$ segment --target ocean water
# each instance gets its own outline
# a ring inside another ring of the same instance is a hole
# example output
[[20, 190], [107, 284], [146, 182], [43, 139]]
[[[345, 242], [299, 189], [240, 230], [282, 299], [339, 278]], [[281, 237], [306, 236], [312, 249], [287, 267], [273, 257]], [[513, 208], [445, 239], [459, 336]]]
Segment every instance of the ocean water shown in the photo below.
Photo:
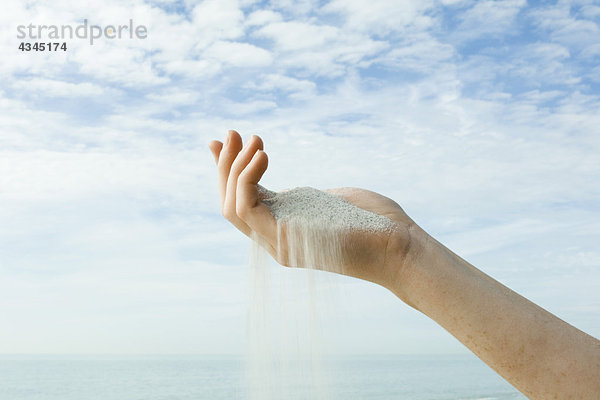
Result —
[[[0, 400], [193, 400], [246, 399], [245, 362], [241, 357], [227, 356], [52, 356], [4, 355], [0, 358]], [[328, 383], [331, 400], [420, 399], [446, 399], [481, 400], [526, 399], [476, 358], [469, 355], [436, 355], [413, 356], [403, 355], [399, 356], [359, 356], [327, 357], [324, 363], [329, 376]]]

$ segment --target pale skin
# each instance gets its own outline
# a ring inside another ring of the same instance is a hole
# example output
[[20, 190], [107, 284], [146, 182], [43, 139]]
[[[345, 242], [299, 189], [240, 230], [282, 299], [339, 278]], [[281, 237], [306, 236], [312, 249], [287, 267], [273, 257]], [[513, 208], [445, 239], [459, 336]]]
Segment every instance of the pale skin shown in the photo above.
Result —
[[[417, 225], [393, 200], [366, 190], [351, 188], [330, 190], [356, 206], [389, 217], [395, 224], [394, 231], [386, 234], [363, 233], [351, 239], [362, 244], [348, 255], [346, 265], [336, 266], [335, 270], [354, 277], [374, 282], [388, 289], [406, 303], [431, 318], [455, 337], [511, 384], [531, 399], [600, 399], [600, 341], [574, 327], [506, 287], [470, 264], [437, 241]], [[209, 146], [217, 165], [222, 214], [245, 235], [258, 235], [273, 257], [282, 265], [286, 265], [285, 251], [277, 253], [276, 221], [268, 209], [260, 200], [258, 184], [267, 169], [268, 159], [263, 149], [263, 141], [257, 136], [252, 136], [243, 145], [241, 136], [236, 131], [229, 131], [224, 142], [212, 141]]]

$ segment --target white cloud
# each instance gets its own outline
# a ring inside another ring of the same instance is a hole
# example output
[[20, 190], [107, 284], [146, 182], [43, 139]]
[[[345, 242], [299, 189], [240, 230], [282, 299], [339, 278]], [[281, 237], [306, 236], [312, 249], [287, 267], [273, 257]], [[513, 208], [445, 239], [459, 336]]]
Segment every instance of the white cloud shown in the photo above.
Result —
[[226, 103], [224, 108], [228, 110], [231, 114], [236, 115], [245, 115], [271, 110], [277, 108], [277, 104], [275, 102], [266, 100], [248, 100], [250, 101], [238, 102], [230, 102]]
[[600, 44], [591, 44], [582, 50], [581, 55], [584, 58], [592, 60], [595, 56], [596, 57], [600, 56]]
[[552, 40], [569, 45], [576, 49], [580, 47], [595, 44], [597, 41], [593, 39], [597, 35], [600, 30], [599, 26], [594, 21], [586, 19], [590, 17], [589, 12], [593, 14], [593, 10], [586, 13], [584, 7], [579, 16], [584, 18], [579, 18], [571, 12], [571, 5], [567, 2], [561, 1], [554, 5], [535, 9], [529, 13], [538, 29], [544, 32], [548, 32]]
[[336, 27], [327, 25], [316, 25], [308, 23], [298, 22], [293, 21], [291, 22], [276, 22], [268, 24], [257, 31], [257, 35], [268, 38], [274, 41], [277, 48], [287, 51], [303, 50], [327, 45], [331, 45], [333, 41], [337, 39], [339, 35], [339, 31]]
[[516, 17], [526, 4], [526, 0], [485, 0], [474, 3], [476, 4], [460, 16], [461, 23], [457, 30], [457, 37], [463, 40], [470, 40], [481, 36], [499, 34], [505, 35], [510, 33]]
[[81, 83], [72, 83], [58, 80], [39, 78], [35, 78], [31, 79], [15, 81], [12, 87], [20, 91], [31, 92], [49, 97], [82, 96], [98, 96], [103, 95], [105, 89], [98, 85], [87, 82]]
[[271, 10], [257, 10], [248, 15], [245, 20], [245, 24], [249, 26], [262, 26], [268, 23], [278, 22], [282, 20], [282, 16], [278, 13]]
[[[158, 348], [164, 352], [240, 348], [242, 339], [232, 337], [230, 331], [243, 332], [243, 272], [247, 241], [219, 216], [214, 164], [205, 146], [231, 128], [262, 135], [271, 161], [264, 183], [274, 189], [310, 185], [323, 188], [344, 185], [368, 187], [396, 199], [424, 227], [489, 270], [500, 274], [509, 262], [504, 278], [553, 307], [558, 299], [568, 299], [564, 318], [575, 317], [592, 295], [577, 301], [573, 295], [586, 286], [572, 277], [569, 288], [551, 286], [564, 278], [568, 269], [584, 271], [589, 281], [597, 280], [598, 204], [600, 100], [597, 90], [585, 84], [600, 75], [595, 67], [577, 64], [581, 58], [591, 62], [596, 55], [597, 38], [588, 17], [595, 10], [585, 7], [574, 17], [558, 5], [525, 6], [521, 1], [465, 2], [448, 8], [463, 25], [457, 31], [442, 24], [441, 7], [428, 2], [332, 2], [322, 8], [319, 2], [272, 2], [268, 6], [234, 1], [184, 2], [185, 12], [169, 12], [140, 1], [85, 4], [64, 0], [55, 4], [8, 2], [2, 16], [0, 49], [10, 55], [0, 67], [0, 247], [10, 250], [0, 253], [0, 303], [4, 304], [2, 343], [22, 337], [18, 351], [147, 351]], [[131, 18], [149, 24], [148, 40], [73, 44], [66, 54], [16, 54], [11, 25], [18, 20], [71, 21], [84, 15], [103, 23]], [[488, 34], [517, 37], [502, 48], [463, 55], [459, 41]], [[531, 43], [514, 21], [522, 11], [548, 38]], [[144, 340], [136, 341], [106, 327], [121, 323]], [[75, 318], [82, 322], [78, 332], [68, 332], [56, 322]], [[435, 328], [425, 327], [402, 333], [415, 342]], [[381, 343], [402, 351], [409, 348], [382, 333]], [[535, 278], [545, 272], [549, 289], [535, 292]], [[364, 284], [355, 281], [358, 302], [370, 293]], [[396, 300], [384, 298], [360, 307], [366, 315], [382, 302]], [[359, 331], [346, 334], [347, 343], [360, 343]], [[164, 324], [184, 329], [163, 330], [164, 337], [154, 333]], [[204, 330], [222, 312], [227, 320]], [[590, 317], [592, 334], [600, 329], [597, 317]], [[47, 340], [34, 333], [50, 325]], [[87, 334], [93, 349], [78, 339]], [[391, 328], [406, 322], [389, 318]], [[78, 302], [79, 308], [60, 307]]]
[[171, 88], [161, 93], [150, 93], [147, 98], [163, 104], [167, 103], [174, 106], [179, 105], [183, 105], [194, 104], [200, 98], [200, 94], [195, 91], [174, 89]]
[[320, 2], [319, 0], [270, 0], [270, 4], [275, 10], [279, 10], [286, 13], [291, 15], [297, 18], [302, 17], [313, 12], [319, 8]]
[[587, 4], [589, 5], [585, 5], [580, 9], [580, 13], [587, 18], [592, 19], [600, 17], [600, 6], [591, 4]]
[[208, 59], [215, 59], [223, 63], [238, 67], [265, 67], [273, 62], [270, 52], [259, 47], [246, 43], [219, 41], [216, 42], [207, 49], [204, 54]]
[[384, 64], [403, 69], [412, 69], [420, 73], [431, 73], [439, 68], [439, 63], [448, 61], [457, 54], [451, 45], [442, 43], [428, 34], [423, 33], [418, 35], [408, 36], [404, 41], [397, 45], [393, 46], [389, 52], [377, 59]]
[[313, 81], [302, 79], [298, 79], [283, 75], [277, 74], [267, 74], [262, 76], [261, 76], [257, 82], [249, 82], [245, 87], [252, 90], [271, 93], [278, 91], [282, 91], [289, 94], [291, 97], [299, 99], [308, 99], [315, 95], [316, 85]]
[[222, 65], [214, 60], [198, 59], [200, 60], [187, 60], [173, 59], [175, 60], [162, 63], [157, 68], [176, 78], [182, 77], [192, 79], [208, 79], [213, 77], [221, 71]]
[[492, 225], [477, 229], [469, 229], [463, 226], [460, 233], [446, 235], [443, 239], [446, 244], [459, 254], [468, 257], [477, 254], [505, 248], [517, 244], [523, 243], [540, 234], [551, 232], [555, 234], [561, 231], [562, 227], [549, 224], [548, 221], [524, 220], [518, 220], [500, 224], [496, 226]]
[[432, 23], [431, 19], [425, 13], [432, 5], [433, 1], [400, 1], [378, 0], [334, 0], [323, 6], [323, 11], [339, 13], [346, 17], [346, 25], [348, 29], [371, 33], [371, 34], [382, 35], [395, 31], [404, 31], [408, 25], [415, 25], [421, 29], [429, 27]]
[[367, 36], [351, 32], [347, 32], [330, 25], [319, 25], [302, 22], [290, 21], [292, 22], [279, 22], [268, 24], [256, 31], [255, 36], [271, 39], [274, 43], [277, 54], [278, 64], [290, 69], [303, 69], [313, 74], [328, 76], [338, 76], [346, 71], [347, 66], [361, 65], [362, 61], [368, 63], [368, 58], [387, 48], [388, 44], [383, 41], [371, 39]]
[[[169, 82], [169, 78], [165, 76], [160, 75], [150, 60], [146, 58], [143, 50], [138, 50], [108, 46], [96, 46], [98, 47], [82, 48], [73, 59], [80, 64], [80, 71], [85, 74], [101, 80], [105, 80], [109, 82], [121, 84], [126, 87], [147, 86], [151, 86]], [[90, 62], [94, 57], [98, 57], [96, 62]]]
[[198, 40], [209, 41], [214, 41], [220, 39], [235, 39], [243, 35], [243, 21], [244, 15], [239, 6], [237, 0], [206, 0], [195, 6], [191, 14], [195, 27], [198, 27], [199, 33], [203, 36]]
[[457, 5], [461, 6], [465, 3], [473, 3], [474, 0], [442, 0], [439, 2], [443, 5], [448, 6], [452, 6]]
[[536, 43], [525, 47], [515, 55], [511, 65], [507, 62], [508, 73], [513, 75], [522, 77], [527, 79], [529, 83], [546, 84], [552, 83], [556, 85], [572, 85], [577, 83], [582, 79], [577, 77], [568, 64], [568, 59], [570, 55], [568, 48], [557, 44], [547, 43]]

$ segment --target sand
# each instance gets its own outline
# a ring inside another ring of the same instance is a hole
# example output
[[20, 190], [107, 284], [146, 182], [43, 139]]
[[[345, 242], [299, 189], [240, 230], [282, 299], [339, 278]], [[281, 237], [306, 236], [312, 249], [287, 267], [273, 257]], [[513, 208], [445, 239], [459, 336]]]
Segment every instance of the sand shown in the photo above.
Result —
[[[322, 316], [318, 313], [332, 305], [320, 303], [318, 293], [335, 291], [335, 288], [323, 286], [323, 281], [315, 278], [313, 269], [324, 269], [337, 272], [334, 266], [342, 264], [345, 235], [351, 231], [377, 232], [392, 229], [393, 223], [387, 218], [359, 208], [347, 202], [339, 196], [308, 187], [304, 187], [276, 193], [260, 187], [261, 198], [277, 220], [278, 238], [278, 250], [286, 249], [287, 265], [304, 269], [289, 269], [269, 265], [270, 257], [260, 244], [257, 237], [253, 238], [250, 262], [251, 284], [251, 297], [248, 318], [248, 354], [247, 375], [249, 387], [248, 398], [252, 400], [309, 399], [330, 399], [328, 376], [323, 360], [323, 348], [320, 335]], [[280, 279], [273, 279], [276, 274]]]
[[309, 227], [320, 227], [325, 226], [332, 231], [358, 230], [369, 231], [383, 231], [391, 229], [392, 223], [388, 218], [360, 208], [346, 201], [342, 197], [310, 187], [300, 187], [294, 189], [277, 193], [263, 190], [265, 197], [263, 201], [269, 208], [277, 220], [281, 222], [290, 222], [296, 225], [305, 225]]

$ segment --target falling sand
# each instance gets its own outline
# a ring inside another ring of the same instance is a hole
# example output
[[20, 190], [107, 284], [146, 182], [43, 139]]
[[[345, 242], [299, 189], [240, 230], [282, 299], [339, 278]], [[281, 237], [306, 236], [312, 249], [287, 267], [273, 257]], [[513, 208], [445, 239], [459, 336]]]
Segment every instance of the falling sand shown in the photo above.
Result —
[[[277, 220], [277, 244], [278, 258], [288, 266], [304, 268], [279, 268], [269, 265], [270, 256], [260, 244], [261, 240], [255, 236], [251, 248], [250, 266], [252, 287], [248, 323], [248, 356], [247, 375], [250, 400], [311, 399], [331, 399], [332, 395], [329, 390], [328, 375], [323, 363], [323, 354], [320, 337], [321, 330], [320, 313], [327, 306], [317, 300], [319, 293], [331, 291], [331, 287], [320, 285], [323, 281], [315, 278], [314, 269], [343, 273], [346, 260], [349, 234], [357, 232], [384, 232], [393, 229], [393, 223], [387, 218], [354, 206], [337, 195], [307, 187], [276, 193], [259, 187], [262, 200]], [[274, 274], [279, 274], [279, 280], [273, 279]], [[273, 296], [278, 291], [280, 296]]]

